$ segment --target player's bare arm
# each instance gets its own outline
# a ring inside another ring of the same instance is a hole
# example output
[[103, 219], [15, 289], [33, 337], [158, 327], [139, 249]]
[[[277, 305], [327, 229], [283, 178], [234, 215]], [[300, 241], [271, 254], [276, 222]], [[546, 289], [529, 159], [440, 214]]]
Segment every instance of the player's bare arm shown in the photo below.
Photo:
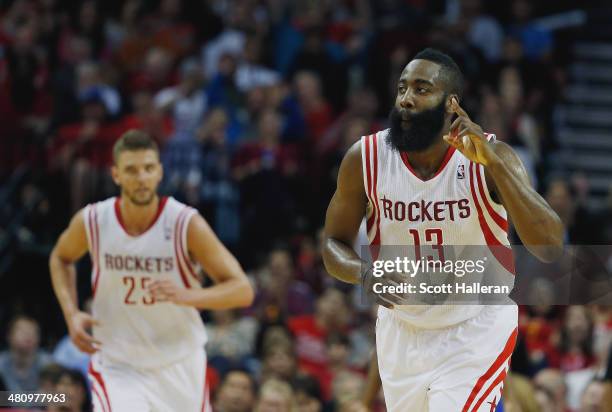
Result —
[[254, 297], [254, 290], [242, 268], [234, 256], [227, 250], [201, 215], [196, 214], [190, 219], [187, 234], [187, 241], [189, 253], [198, 261], [206, 273], [211, 277], [215, 284], [210, 287], [198, 289], [185, 289], [170, 280], [160, 280], [152, 283], [150, 291], [157, 299], [170, 301], [174, 303], [194, 307], [201, 310], [215, 310], [247, 307], [252, 304]]
[[61, 307], [73, 343], [82, 351], [88, 353], [94, 353], [98, 348], [100, 344], [88, 331], [92, 326], [99, 323], [89, 314], [79, 310], [78, 305], [76, 286], [76, 274], [75, 263], [88, 251], [88, 246], [82, 211], [79, 211], [72, 219], [69, 225], [60, 236], [50, 256], [49, 264], [53, 288]]
[[482, 164], [485, 168], [485, 174], [488, 186], [496, 195], [507, 211], [523, 244], [537, 257], [544, 262], [551, 262], [561, 255], [563, 247], [563, 226], [559, 217], [539, 194], [533, 189], [524, 166], [514, 151], [506, 144], [502, 142], [489, 143], [484, 135], [481, 127], [470, 120], [469, 116], [459, 105], [454, 98], [451, 105], [458, 117], [452, 124], [450, 128], [450, 134], [445, 136], [445, 140], [460, 151], [472, 161]]
[[360, 282], [362, 261], [352, 247], [358, 233], [360, 225], [366, 211], [366, 198], [362, 175], [361, 142], [356, 142], [347, 152], [341, 164], [338, 175], [337, 188], [331, 200], [327, 210], [324, 231], [324, 240], [322, 254], [324, 263], [329, 274], [342, 281], [354, 284]]

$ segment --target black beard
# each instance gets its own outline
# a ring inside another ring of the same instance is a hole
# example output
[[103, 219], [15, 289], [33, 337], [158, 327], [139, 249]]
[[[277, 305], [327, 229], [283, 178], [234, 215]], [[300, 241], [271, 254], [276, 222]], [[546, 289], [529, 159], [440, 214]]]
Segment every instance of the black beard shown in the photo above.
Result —
[[387, 136], [387, 142], [394, 149], [400, 152], [415, 152], [422, 151], [430, 147], [441, 132], [444, 126], [445, 116], [445, 99], [444, 97], [438, 106], [409, 116], [409, 124], [407, 128], [402, 127], [402, 116], [395, 106], [391, 110], [389, 117], [390, 130]]

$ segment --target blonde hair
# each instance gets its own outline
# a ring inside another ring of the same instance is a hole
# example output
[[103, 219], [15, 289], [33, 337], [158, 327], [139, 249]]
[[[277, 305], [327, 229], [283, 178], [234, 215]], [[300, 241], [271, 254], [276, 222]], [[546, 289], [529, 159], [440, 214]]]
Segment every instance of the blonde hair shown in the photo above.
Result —
[[287, 405], [287, 409], [282, 412], [296, 412], [296, 407], [295, 400], [293, 391], [290, 385], [283, 381], [274, 378], [270, 378], [264, 382], [260, 389], [257, 404], [255, 408], [255, 412], [259, 412], [260, 410], [259, 403], [264, 396], [271, 393], [277, 393], [281, 395], [285, 400], [285, 404]]
[[504, 382], [504, 391], [503, 396], [504, 407], [506, 408], [511, 405], [512, 411], [525, 412], [538, 412], [540, 409], [539, 405], [535, 396], [535, 390], [529, 379], [514, 373], [509, 373]]

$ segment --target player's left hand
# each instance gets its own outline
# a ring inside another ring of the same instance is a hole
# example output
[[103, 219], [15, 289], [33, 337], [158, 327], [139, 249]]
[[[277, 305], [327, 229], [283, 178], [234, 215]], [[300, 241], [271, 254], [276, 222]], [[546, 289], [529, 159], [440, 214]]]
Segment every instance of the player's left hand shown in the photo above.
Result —
[[491, 161], [497, 157], [491, 145], [487, 140], [481, 127], [470, 119], [466, 112], [459, 105], [454, 97], [451, 102], [451, 108], [458, 116], [453, 122], [450, 127], [450, 134], [444, 136], [444, 140], [461, 152], [464, 156], [473, 161], [487, 166]]
[[192, 290], [181, 287], [171, 280], [167, 279], [163, 279], [161, 280], [157, 280], [151, 283], [149, 287], [149, 291], [156, 301], [157, 302], [169, 302], [181, 305], [190, 305], [192, 300]]

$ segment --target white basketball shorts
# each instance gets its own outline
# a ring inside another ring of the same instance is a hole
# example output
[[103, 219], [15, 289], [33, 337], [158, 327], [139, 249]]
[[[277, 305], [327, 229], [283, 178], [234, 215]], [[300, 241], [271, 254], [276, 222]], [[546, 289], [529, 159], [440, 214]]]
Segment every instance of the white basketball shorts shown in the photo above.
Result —
[[89, 377], [91, 384], [94, 412], [134, 412], [177, 411], [194, 412], [211, 411], [208, 394], [208, 389], [205, 385], [206, 359], [204, 349], [194, 350], [192, 354], [173, 364], [157, 369], [141, 369], [123, 364], [118, 364], [101, 357], [97, 354], [92, 357], [89, 368]]
[[424, 329], [415, 327], [398, 317], [395, 311], [380, 306], [376, 326], [378, 365], [388, 412], [494, 412], [501, 399], [504, 381], [517, 337], [518, 309], [515, 305], [485, 306], [479, 314], [472, 318], [452, 326], [438, 329]]

